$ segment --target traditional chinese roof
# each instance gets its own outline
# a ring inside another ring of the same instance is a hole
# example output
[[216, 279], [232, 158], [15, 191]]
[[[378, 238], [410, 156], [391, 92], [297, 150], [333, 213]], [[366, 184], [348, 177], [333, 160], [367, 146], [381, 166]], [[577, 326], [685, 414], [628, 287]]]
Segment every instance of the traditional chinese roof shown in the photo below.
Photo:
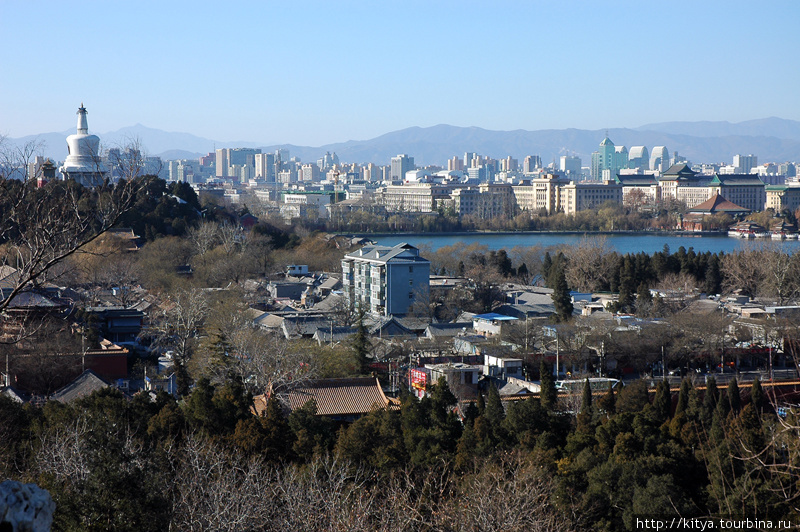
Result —
[[89, 395], [95, 391], [109, 387], [111, 385], [91, 370], [87, 369], [73, 381], [51, 395], [50, 399], [64, 403], [68, 403], [78, 399]]
[[[300, 409], [313, 399], [316, 403], [317, 409], [317, 415], [335, 417], [348, 417], [364, 415], [375, 409], [385, 409], [392, 403], [385, 395], [377, 379], [372, 377], [362, 378], [328, 379], [313, 380], [293, 387], [282, 395], [289, 409], [293, 411]], [[254, 411], [260, 415], [266, 407], [267, 398], [264, 394], [254, 397]]]
[[750, 210], [735, 204], [725, 198], [721, 194], [716, 194], [709, 199], [688, 210], [691, 213], [707, 213], [711, 214], [720, 213], [727, 213], [731, 214], [748, 213]]

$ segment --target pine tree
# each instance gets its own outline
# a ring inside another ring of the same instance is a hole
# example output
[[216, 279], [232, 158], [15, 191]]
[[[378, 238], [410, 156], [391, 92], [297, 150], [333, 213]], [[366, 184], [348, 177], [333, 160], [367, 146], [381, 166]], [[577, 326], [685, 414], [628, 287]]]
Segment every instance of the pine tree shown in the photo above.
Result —
[[592, 412], [592, 392], [590, 383], [588, 378], [586, 378], [582, 392], [581, 404], [581, 408], [580, 412], [583, 413], [585, 412], [591, 414]]
[[670, 418], [671, 410], [671, 394], [669, 384], [666, 380], [661, 380], [658, 385], [652, 406], [653, 419], [660, 424], [665, 422]]
[[543, 359], [540, 364], [540, 401], [543, 408], [549, 411], [555, 408], [557, 400], [557, 391], [555, 386], [555, 382], [552, 376], [550, 367]]
[[368, 356], [371, 345], [368, 332], [364, 322], [364, 312], [362, 311], [358, 315], [357, 330], [353, 337], [351, 345], [357, 366], [361, 375], [367, 375], [369, 372], [369, 360]]
[[753, 383], [751, 390], [750, 400], [754, 407], [757, 413], [761, 413], [763, 410], [766, 402], [764, 392], [760, 382], [760, 379], [756, 378]]
[[550, 272], [553, 265], [552, 259], [548, 250], [545, 254], [542, 265], [541, 270], [541, 274], [545, 282], [545, 286], [552, 288], [549, 282], [550, 276]]
[[721, 291], [722, 275], [720, 270], [718, 257], [715, 253], [711, 257], [706, 268], [705, 275], [704, 291], [708, 294], [719, 294]]
[[727, 393], [730, 404], [731, 410], [736, 414], [740, 413], [741, 407], [741, 398], [737, 380], [734, 376], [729, 383], [727, 389]]
[[682, 380], [675, 412], [676, 416], [681, 413], [685, 413], [689, 405], [689, 401], [691, 386], [690, 382], [688, 378], [685, 378]]
[[580, 412], [577, 417], [577, 431], [584, 433], [593, 433], [593, 428], [592, 423], [593, 419], [592, 396], [592, 391], [588, 377], [585, 381], [582, 392]]
[[605, 395], [598, 400], [598, 405], [600, 409], [606, 413], [609, 417], [615, 414], [616, 408], [616, 396], [614, 391], [613, 384], [609, 382], [607, 391]]
[[556, 316], [559, 321], [566, 321], [570, 320], [574, 309], [564, 271], [559, 264], [555, 269], [552, 275], [554, 282], [552, 297], [556, 312]]

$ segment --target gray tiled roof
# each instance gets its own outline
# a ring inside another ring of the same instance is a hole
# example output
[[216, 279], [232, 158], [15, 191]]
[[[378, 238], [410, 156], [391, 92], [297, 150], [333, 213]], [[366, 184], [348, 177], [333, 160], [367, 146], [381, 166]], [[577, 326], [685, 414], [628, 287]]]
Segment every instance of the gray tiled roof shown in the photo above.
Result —
[[91, 370], [87, 369], [73, 381], [51, 395], [49, 399], [65, 403], [71, 402], [75, 400], [89, 395], [95, 391], [109, 387], [111, 385]]

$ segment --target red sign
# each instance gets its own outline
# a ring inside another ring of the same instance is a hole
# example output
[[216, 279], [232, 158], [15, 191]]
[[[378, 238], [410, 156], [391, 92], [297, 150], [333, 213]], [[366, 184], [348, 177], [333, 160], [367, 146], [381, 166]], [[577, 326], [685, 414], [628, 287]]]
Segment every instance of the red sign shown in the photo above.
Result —
[[410, 381], [413, 388], [425, 390], [426, 386], [427, 378], [427, 374], [425, 370], [419, 369], [410, 369]]

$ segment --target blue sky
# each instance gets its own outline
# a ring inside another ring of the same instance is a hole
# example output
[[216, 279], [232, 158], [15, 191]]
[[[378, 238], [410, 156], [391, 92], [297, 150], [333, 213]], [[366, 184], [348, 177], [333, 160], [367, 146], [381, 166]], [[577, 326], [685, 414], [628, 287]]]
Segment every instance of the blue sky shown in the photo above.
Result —
[[401, 128], [444, 123], [501, 130], [636, 127], [647, 123], [680, 120], [726, 120], [735, 122], [772, 116], [800, 120], [800, 50], [797, 37], [800, 1], [682, 1], [674, 2], [584, 1], [262, 1], [58, 1], [0, 0], [0, 133], [14, 137], [73, 128], [77, 106], [83, 101], [89, 110], [90, 130], [102, 133], [138, 123], [163, 130], [187, 132], [217, 140], [312, 145], [367, 139]]

